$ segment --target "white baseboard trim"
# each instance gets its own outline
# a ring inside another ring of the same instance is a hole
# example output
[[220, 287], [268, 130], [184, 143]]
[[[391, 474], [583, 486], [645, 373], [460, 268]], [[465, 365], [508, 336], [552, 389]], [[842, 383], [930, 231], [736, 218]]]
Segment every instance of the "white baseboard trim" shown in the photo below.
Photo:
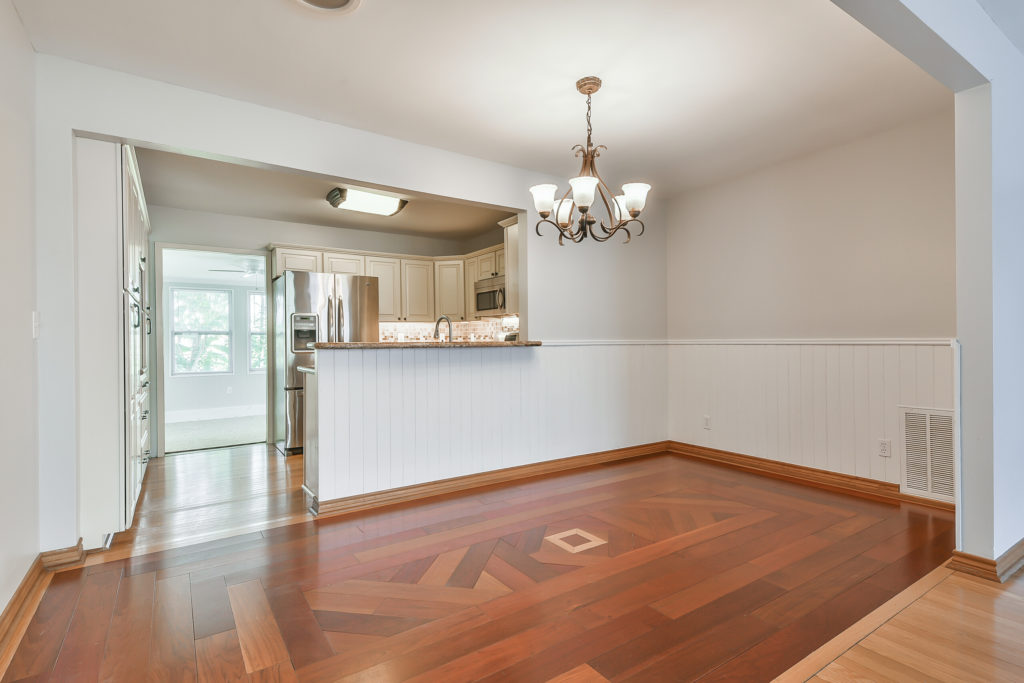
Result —
[[265, 405], [230, 406], [217, 408], [168, 411], [165, 416], [165, 424], [184, 422], [189, 422], [264, 415], [266, 411]]

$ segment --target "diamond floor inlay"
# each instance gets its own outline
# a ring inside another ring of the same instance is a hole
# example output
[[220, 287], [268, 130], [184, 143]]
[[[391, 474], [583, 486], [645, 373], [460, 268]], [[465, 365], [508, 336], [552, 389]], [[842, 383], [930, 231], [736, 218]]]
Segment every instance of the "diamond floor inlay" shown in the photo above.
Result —
[[[546, 537], [546, 540], [560, 548], [574, 554], [605, 544], [607, 541], [578, 528], [574, 528], [563, 532]], [[576, 535], [584, 541], [578, 544], [572, 544], [567, 539], [575, 540]]]

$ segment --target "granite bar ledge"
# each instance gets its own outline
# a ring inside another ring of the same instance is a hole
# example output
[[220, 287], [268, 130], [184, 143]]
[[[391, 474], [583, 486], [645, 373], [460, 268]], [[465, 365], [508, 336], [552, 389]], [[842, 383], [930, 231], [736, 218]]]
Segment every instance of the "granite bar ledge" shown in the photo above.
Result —
[[512, 342], [500, 341], [456, 341], [454, 342], [319, 342], [310, 345], [317, 350], [335, 350], [402, 349], [459, 348], [524, 347], [538, 347], [543, 343], [539, 341], [516, 341]]

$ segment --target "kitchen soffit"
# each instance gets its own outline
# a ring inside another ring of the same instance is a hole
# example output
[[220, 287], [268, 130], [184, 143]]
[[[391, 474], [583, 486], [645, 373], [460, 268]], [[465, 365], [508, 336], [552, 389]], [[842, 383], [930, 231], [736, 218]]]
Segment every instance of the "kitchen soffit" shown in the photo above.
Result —
[[515, 214], [505, 210], [408, 193], [398, 193], [411, 201], [403, 210], [391, 217], [335, 209], [325, 199], [327, 192], [340, 183], [335, 179], [295, 171], [250, 166], [148, 149], [138, 148], [137, 154], [147, 202], [153, 205], [298, 223], [427, 236], [448, 239], [465, 239], [490, 231], [499, 231], [498, 222]]
[[477, 0], [368, 0], [352, 13], [332, 14], [290, 0], [148, 3], [127, 0], [14, 0], [36, 50], [496, 161], [561, 175], [573, 170], [565, 152], [578, 138], [578, 95], [564, 85], [587, 73], [599, 73], [608, 87], [595, 98], [603, 142], [621, 152], [604, 170], [608, 177], [635, 177], [656, 184], [664, 194], [703, 184], [896, 125], [952, 105], [951, 92], [827, 0], [595, 0], [484, 2]]

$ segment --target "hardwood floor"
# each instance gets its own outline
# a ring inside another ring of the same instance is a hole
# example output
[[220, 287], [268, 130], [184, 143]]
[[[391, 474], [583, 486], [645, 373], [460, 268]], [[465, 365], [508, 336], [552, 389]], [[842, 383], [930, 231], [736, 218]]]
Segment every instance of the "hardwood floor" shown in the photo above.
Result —
[[948, 558], [953, 547], [953, 515], [947, 511], [863, 499], [743, 472], [718, 465], [665, 455], [641, 458], [359, 515], [316, 520], [62, 572], [48, 589], [3, 680], [180, 680], [423, 681], [770, 680]]
[[880, 682], [919, 681], [1024, 681], [1024, 592], [1024, 572], [1019, 572], [1006, 583], [1000, 584], [943, 568], [933, 572], [923, 590], [907, 603], [880, 608], [879, 622], [870, 624], [870, 630], [841, 637], [840, 654], [832, 663], [816, 661], [812, 656], [779, 679], [787, 682], [808, 680], [841, 683], [855, 680]]
[[132, 528], [115, 536], [110, 551], [89, 556], [88, 563], [93, 564], [136, 554], [228, 537], [313, 518], [307, 511], [307, 502], [301, 489], [303, 478], [302, 455], [283, 457], [265, 443], [175, 454], [149, 462]]

